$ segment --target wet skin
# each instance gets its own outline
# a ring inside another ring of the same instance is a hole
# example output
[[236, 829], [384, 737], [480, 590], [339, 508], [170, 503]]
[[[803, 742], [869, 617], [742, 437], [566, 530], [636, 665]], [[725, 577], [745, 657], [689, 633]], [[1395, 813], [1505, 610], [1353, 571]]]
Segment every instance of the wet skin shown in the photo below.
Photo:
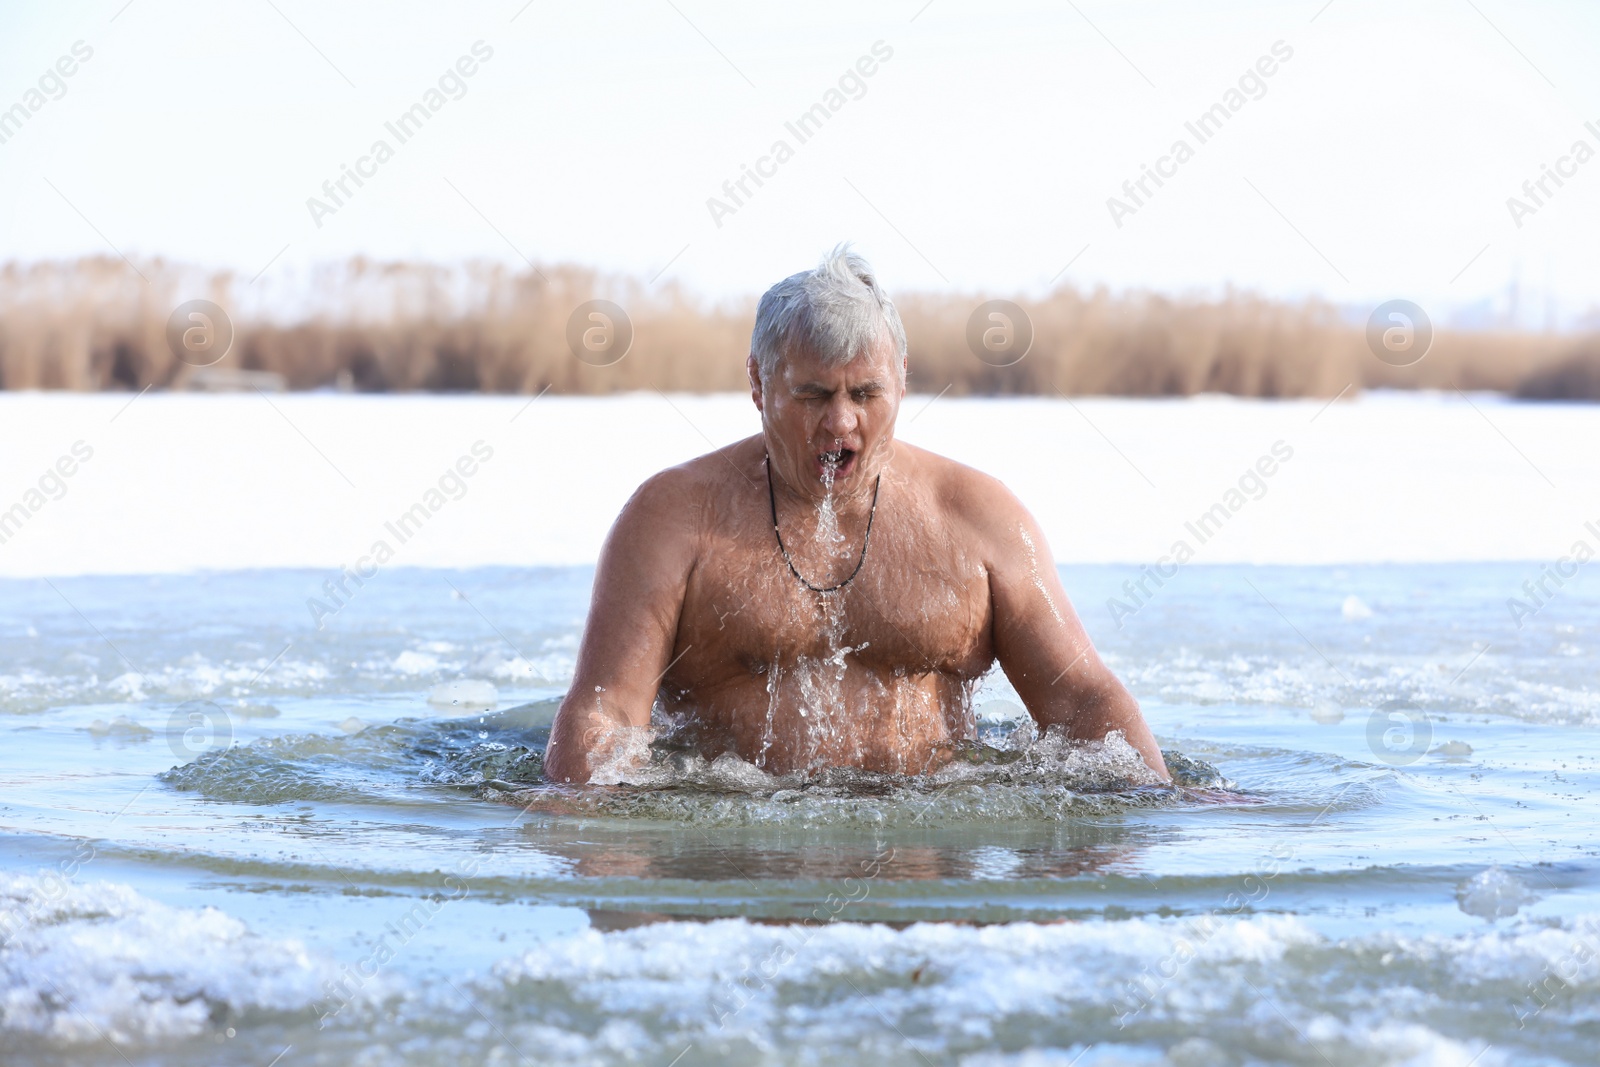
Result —
[[[973, 737], [972, 688], [997, 659], [1035, 721], [1089, 741], [1119, 729], [1163, 780], [1168, 774], [1135, 699], [1101, 661], [1063, 591], [1042, 532], [1020, 502], [997, 479], [893, 438], [904, 390], [888, 340], [847, 364], [830, 366], [806, 352], [791, 353], [763, 384], [750, 362], [751, 395], [762, 417], [762, 433], [655, 475], [626, 504], [603, 548], [572, 687], [557, 714], [544, 761], [553, 782], [585, 783], [599, 767], [609, 775], [644, 756], [640, 742], [655, 705], [705, 757], [730, 752], [775, 774], [845, 765], [882, 772], [921, 773], [941, 765], [953, 743]], [[832, 588], [856, 570], [879, 476], [882, 482], [865, 563], [843, 589], [825, 593], [806, 588], [781, 556], [771, 523], [769, 472], [784, 544], [798, 573], [814, 587]]]

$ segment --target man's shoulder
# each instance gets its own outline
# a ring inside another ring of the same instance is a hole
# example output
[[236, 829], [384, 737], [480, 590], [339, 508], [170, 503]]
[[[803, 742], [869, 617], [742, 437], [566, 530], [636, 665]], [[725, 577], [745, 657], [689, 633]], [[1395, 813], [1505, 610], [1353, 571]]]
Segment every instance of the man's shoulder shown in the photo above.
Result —
[[919, 483], [927, 487], [940, 511], [953, 518], [986, 527], [997, 521], [1007, 522], [1023, 510], [1021, 504], [1000, 479], [948, 457], [914, 446], [897, 443], [897, 448], [904, 449], [909, 460], [908, 473]]
[[756, 457], [755, 473], [760, 474], [759, 456], [764, 454], [755, 444], [756, 440], [753, 436], [657, 472], [640, 484], [629, 503], [629, 508], [640, 507], [650, 511], [661, 507], [683, 508], [687, 505], [699, 506], [727, 491], [731, 485], [747, 481], [753, 476], [746, 468], [752, 466], [752, 456]]
[[992, 569], [1013, 569], [1016, 562], [1044, 548], [1043, 533], [1023, 502], [997, 477], [943, 456], [916, 448], [915, 462], [909, 473], [923, 484], [931, 495], [932, 506], [951, 532], [978, 552]]

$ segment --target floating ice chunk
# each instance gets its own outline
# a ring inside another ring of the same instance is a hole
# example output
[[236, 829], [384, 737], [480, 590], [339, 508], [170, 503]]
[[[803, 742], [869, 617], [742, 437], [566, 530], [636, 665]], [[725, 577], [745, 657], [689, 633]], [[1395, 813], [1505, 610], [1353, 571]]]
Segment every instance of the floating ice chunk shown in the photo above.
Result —
[[1326, 699], [1317, 701], [1310, 713], [1311, 720], [1322, 725], [1334, 725], [1342, 722], [1345, 716], [1344, 711], [1336, 704]]
[[1442, 744], [1434, 750], [1434, 754], [1450, 757], [1463, 757], [1471, 755], [1473, 750], [1470, 744], [1456, 740], [1452, 740]]
[[97, 718], [86, 728], [93, 736], [100, 737], [112, 736], [127, 739], [143, 739], [153, 735], [153, 731], [126, 716], [119, 716], [109, 722]]
[[232, 714], [248, 719], [259, 718], [274, 718], [280, 715], [279, 709], [273, 705], [254, 704], [240, 698], [231, 710]]
[[1514, 915], [1522, 905], [1531, 903], [1539, 898], [1520, 879], [1494, 865], [1459, 884], [1456, 891], [1459, 908], [1465, 913], [1488, 919], [1493, 919]]
[[1341, 613], [1344, 621], [1358, 621], [1368, 619], [1373, 616], [1373, 610], [1360, 598], [1353, 594], [1346, 597], [1342, 604]]
[[542, 682], [569, 684], [575, 671], [575, 656], [565, 653], [553, 653], [535, 657], [532, 662], [519, 655], [507, 660], [493, 654], [484, 656], [470, 669], [496, 679], [523, 684], [535, 684]]
[[433, 686], [428, 695], [428, 703], [436, 706], [467, 709], [494, 708], [498, 701], [498, 693], [495, 685], [487, 681], [471, 679], [458, 679], [450, 682], [442, 682]]

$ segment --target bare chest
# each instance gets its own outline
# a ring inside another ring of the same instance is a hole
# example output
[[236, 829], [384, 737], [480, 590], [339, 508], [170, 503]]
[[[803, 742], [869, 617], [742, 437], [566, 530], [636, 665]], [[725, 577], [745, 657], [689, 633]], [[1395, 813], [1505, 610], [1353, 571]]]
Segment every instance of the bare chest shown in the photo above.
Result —
[[[701, 676], [759, 675], [803, 661], [835, 661], [882, 674], [915, 675], [932, 672], [964, 678], [981, 674], [992, 663], [991, 620], [987, 573], [983, 565], [935, 523], [905, 516], [879, 521], [861, 568], [841, 590], [824, 594], [807, 589], [780, 554], [769, 524], [746, 523], [711, 538], [688, 583], [675, 652]], [[795, 566], [813, 585], [831, 586], [850, 574], [859, 556], [860, 541], [838, 545], [797, 544], [790, 551]]]

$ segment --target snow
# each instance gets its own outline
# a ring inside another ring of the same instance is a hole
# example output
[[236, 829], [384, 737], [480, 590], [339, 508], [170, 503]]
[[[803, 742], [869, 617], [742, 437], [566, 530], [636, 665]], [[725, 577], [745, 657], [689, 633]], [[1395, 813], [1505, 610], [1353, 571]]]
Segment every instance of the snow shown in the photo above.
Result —
[[[381, 539], [395, 551], [387, 566], [543, 565], [593, 562], [615, 512], [648, 474], [759, 429], [748, 396], [632, 394], [605, 398], [302, 394], [0, 394], [0, 576], [31, 576], [274, 567], [357, 567]], [[899, 437], [989, 472], [1004, 480], [1039, 518], [1058, 562], [1153, 562], [1182, 539], [1195, 548], [1194, 562], [1324, 563], [1393, 561], [1554, 560], [1580, 539], [1600, 543], [1600, 406], [1524, 404], [1488, 396], [1390, 393], [1327, 404], [1321, 400], [965, 399], [909, 395], [900, 414]], [[1203, 542], [1188, 528], [1209, 511], [1225, 517]]]

